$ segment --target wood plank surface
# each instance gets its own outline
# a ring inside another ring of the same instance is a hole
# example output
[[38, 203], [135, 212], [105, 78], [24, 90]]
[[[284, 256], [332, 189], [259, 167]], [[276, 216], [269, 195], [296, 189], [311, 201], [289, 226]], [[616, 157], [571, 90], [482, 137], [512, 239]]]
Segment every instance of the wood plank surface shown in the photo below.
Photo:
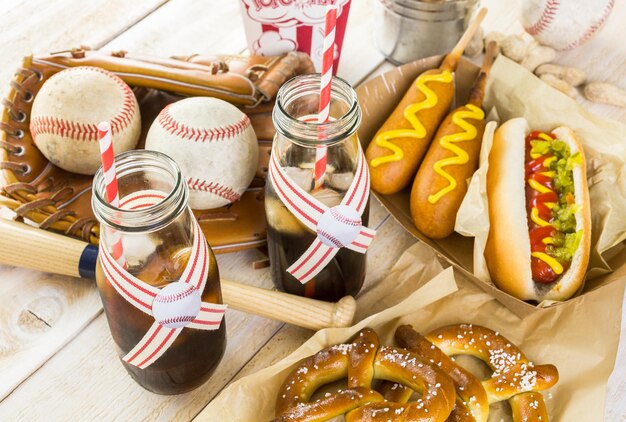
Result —
[[[290, 353], [312, 335], [310, 331], [230, 310], [226, 314], [228, 343], [225, 358], [210, 380], [192, 393], [175, 396], [159, 396], [143, 390], [128, 376], [118, 360], [96, 290], [89, 282], [0, 266], [0, 296], [6, 304], [0, 311], [0, 420], [190, 420], [228, 383], [273, 363]], [[137, 53], [161, 55], [200, 53], [239, 53], [247, 47], [237, 0], [229, 0], [152, 0], [133, 2], [95, 0], [90, 2], [19, 0], [0, 4], [2, 22], [19, 22], [20, 28], [6, 23], [0, 30], [4, 42], [0, 47], [5, 66], [0, 71], [0, 86], [5, 86], [21, 56], [31, 50], [45, 52], [83, 44], [114, 50], [122, 49]], [[587, 45], [568, 53], [559, 53], [556, 62], [583, 65], [593, 78], [623, 84], [626, 73], [626, 56], [622, 42], [626, 3], [616, 2], [615, 10], [602, 33]], [[351, 9], [339, 74], [353, 84], [391, 68], [376, 49], [373, 42], [374, 0], [354, 0]], [[371, 208], [371, 226], [380, 226], [379, 234], [368, 255], [368, 271], [364, 293], [385, 276], [398, 257], [414, 241], [373, 198]], [[217, 256], [222, 277], [271, 289], [272, 284], [268, 269], [252, 271], [250, 263], [262, 256], [257, 250]], [[616, 369], [609, 386], [606, 421], [626, 420], [626, 342], [622, 340]], [[522, 31], [517, 16], [520, 0], [482, 0], [491, 10], [484, 23], [485, 30], [512, 33]], [[585, 104], [593, 112], [626, 122], [626, 110], [615, 107]], [[622, 318], [622, 339], [626, 338], [626, 325]]]
[[0, 70], [0, 87], [6, 87], [15, 70], [21, 63], [22, 57], [32, 53], [43, 54], [85, 45], [97, 48], [109, 41], [135, 24], [148, 14], [165, 4], [168, 0], [149, 0], [135, 1], [113, 0], [72, 1], [23, 0], [19, 1], [2, 1], [0, 8], [0, 40], [0, 56], [4, 62]]
[[[101, 312], [101, 302], [92, 282], [0, 266], [0, 296], [3, 300], [3, 305], [0, 309], [0, 371], [2, 381], [0, 385], [0, 400], [4, 397], [70, 340]], [[82, 44], [99, 46], [137, 22], [163, 4], [166, 0], [149, 0], [141, 2], [127, 2], [118, 0], [83, 2], [53, 2], [34, 0], [30, 1], [2, 2], [0, 9], [0, 21], [5, 23], [0, 28], [0, 55], [3, 59], [3, 65], [0, 69], [0, 86], [8, 87], [10, 78], [21, 63], [22, 57], [33, 52], [41, 54]]]
[[51, 275], [18, 268], [0, 267], [2, 278], [0, 285], [0, 296], [3, 300], [3, 304], [0, 308], [0, 371], [2, 382], [0, 382], [0, 400], [12, 391], [21, 382], [40, 367], [46, 360], [60, 349], [95, 318], [101, 311], [102, 307], [99, 296], [91, 281]]
[[374, 17], [372, 13], [374, 6], [374, 2], [379, 0], [358, 0], [352, 2], [350, 9], [344, 40], [344, 44], [338, 68], [337, 75], [345, 79], [349, 82], [354, 85], [366, 77], [372, 70], [383, 62], [385, 58], [378, 50], [375, 46], [373, 29], [374, 25]]
[[136, 53], [161, 56], [186, 55], [197, 53], [212, 54], [227, 53], [234, 54], [243, 51], [246, 47], [246, 39], [240, 10], [239, 1], [233, 1], [213, 0], [209, 2], [193, 0], [171, 0], [157, 11], [102, 47], [108, 50], [126, 50]]
[[210, 380], [191, 393], [174, 396], [162, 396], [151, 393], [141, 388], [129, 377], [119, 361], [109, 334], [109, 329], [105, 318], [101, 316], [91, 324], [80, 334], [80, 338], [70, 344], [48, 362], [4, 401], [0, 405], [0, 420], [49, 421], [86, 420], [190, 420], [231, 380], [233, 376], [275, 332], [278, 323], [229, 310], [226, 316], [228, 344], [225, 356]]

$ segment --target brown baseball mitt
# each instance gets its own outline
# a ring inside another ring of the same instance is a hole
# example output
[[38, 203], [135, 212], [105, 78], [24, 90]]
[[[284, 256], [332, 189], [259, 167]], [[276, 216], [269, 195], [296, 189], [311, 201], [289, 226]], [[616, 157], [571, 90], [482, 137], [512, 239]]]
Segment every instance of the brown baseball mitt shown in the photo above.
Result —
[[234, 251], [263, 245], [266, 237], [263, 201], [263, 187], [274, 130], [271, 119], [272, 101], [280, 86], [293, 76], [314, 71], [312, 62], [306, 54], [293, 52], [279, 57], [229, 56], [195, 56], [164, 58], [135, 56], [121, 52], [107, 53], [80, 48], [43, 57], [26, 57], [11, 82], [8, 96], [2, 100], [3, 108], [0, 121], [0, 171], [3, 177], [0, 195], [0, 204], [13, 210], [19, 218], [32, 221], [41, 228], [80, 238], [98, 245], [99, 227], [91, 211], [91, 191], [92, 177], [69, 173], [49, 163], [36, 147], [29, 131], [30, 116], [33, 101], [45, 81], [55, 73], [68, 67], [93, 66], [104, 68], [116, 74], [132, 87], [139, 104], [142, 124], [141, 148], [151, 123], [165, 106], [186, 96], [209, 96], [223, 99], [240, 107], [250, 118], [259, 140], [259, 164], [255, 178], [250, 187], [237, 202], [223, 208], [195, 212], [208, 240], [216, 253]]

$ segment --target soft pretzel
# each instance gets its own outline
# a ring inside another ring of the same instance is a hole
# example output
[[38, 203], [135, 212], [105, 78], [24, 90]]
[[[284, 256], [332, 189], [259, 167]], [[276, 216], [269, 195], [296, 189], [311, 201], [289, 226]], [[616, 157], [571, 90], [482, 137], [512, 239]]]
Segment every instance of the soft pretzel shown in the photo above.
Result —
[[[498, 333], [484, 327], [469, 324], [456, 324], [437, 329], [423, 337], [407, 325], [398, 327], [395, 337], [399, 345], [423, 356], [435, 363], [454, 381], [459, 399], [450, 420], [466, 420], [487, 421], [490, 404], [508, 399], [512, 409], [514, 421], [548, 421], [548, 414], [542, 396], [539, 392], [549, 388], [558, 381], [558, 370], [552, 365], [533, 365], [519, 349]], [[494, 372], [491, 378], [481, 382], [472, 374], [455, 363], [449, 355], [471, 355], [484, 361]]]
[[[407, 325], [398, 327], [395, 334], [396, 341], [401, 348], [380, 346], [377, 335], [370, 329], [363, 329], [351, 343], [329, 347], [300, 362], [283, 383], [276, 404], [276, 421], [324, 421], [342, 414], [348, 422], [361, 421], [442, 421], [457, 422], [488, 421], [490, 403], [509, 400], [514, 422], [548, 421], [547, 411], [540, 391], [550, 388], [558, 381], [558, 370], [552, 365], [533, 365], [517, 347], [498, 333], [484, 327], [465, 324], [458, 324], [436, 329], [424, 337]], [[452, 355], [473, 355], [484, 361], [493, 371], [493, 375], [482, 382], [467, 370], [456, 364]], [[348, 388], [311, 402], [311, 398], [318, 387], [347, 377]], [[376, 379], [385, 380], [376, 391], [371, 388]], [[409, 402], [415, 390], [422, 395], [417, 401]], [[456, 390], [456, 398], [451, 388]]]
[[[455, 404], [455, 389], [452, 380], [438, 368], [419, 355], [400, 348], [380, 346], [378, 337], [373, 330], [366, 328], [355, 337], [352, 343], [333, 346], [322, 350], [316, 354], [301, 361], [288, 375], [280, 389], [276, 405], [276, 421], [319, 421], [344, 414], [347, 421], [379, 421], [396, 420], [445, 421]], [[412, 390], [420, 392], [422, 396], [418, 401], [407, 403], [384, 402], [380, 394], [372, 390], [372, 382], [377, 379], [392, 381], [406, 386]], [[348, 377], [348, 389], [313, 402], [309, 401], [317, 389], [323, 385]]]
[[[454, 411], [455, 420], [467, 420], [486, 421], [489, 413], [489, 403], [487, 394], [480, 381], [470, 372], [457, 364], [447, 355], [440, 349], [424, 337], [411, 328], [411, 326], [405, 325], [397, 328], [395, 335], [396, 342], [401, 346], [426, 358], [432, 363], [437, 364], [454, 382], [457, 392], [457, 402]], [[468, 417], [461, 417], [466, 413]]]

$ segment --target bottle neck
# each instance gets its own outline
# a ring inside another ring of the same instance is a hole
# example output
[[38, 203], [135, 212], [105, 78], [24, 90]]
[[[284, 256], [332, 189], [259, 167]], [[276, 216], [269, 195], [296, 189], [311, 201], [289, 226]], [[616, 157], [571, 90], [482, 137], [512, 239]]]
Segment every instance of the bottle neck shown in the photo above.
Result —
[[348, 83], [339, 77], [332, 77], [330, 108], [330, 115], [327, 123], [317, 123], [320, 98], [320, 74], [310, 74], [308, 75], [301, 75], [291, 79], [281, 87], [277, 95], [276, 104], [273, 111], [273, 121], [277, 131], [292, 142], [304, 147], [332, 146], [354, 135], [358, 129], [361, 119], [361, 113], [356, 93]]
[[[115, 163], [120, 201], [120, 207], [113, 206], [106, 199], [106, 185], [102, 166], [95, 174], [93, 183], [92, 206], [96, 218], [104, 225], [116, 230], [126, 232], [152, 232], [164, 227], [174, 220], [186, 210], [188, 201], [188, 190], [179, 168], [173, 160], [164, 154], [155, 151], [143, 150], [133, 150], [115, 156]], [[141, 192], [145, 192], [147, 201], [137, 202], [137, 206], [126, 207], [124, 200], [128, 195], [135, 195]]]

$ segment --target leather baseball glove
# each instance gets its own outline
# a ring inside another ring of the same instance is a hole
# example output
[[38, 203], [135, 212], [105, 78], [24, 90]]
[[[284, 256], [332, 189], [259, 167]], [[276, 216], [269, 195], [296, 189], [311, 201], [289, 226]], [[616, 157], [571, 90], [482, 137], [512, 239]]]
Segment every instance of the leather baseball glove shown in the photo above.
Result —
[[91, 193], [92, 177], [73, 174], [58, 168], [47, 161], [34, 144], [29, 130], [30, 116], [33, 101], [45, 81], [55, 73], [69, 67], [82, 66], [94, 66], [106, 69], [116, 74], [131, 86], [140, 106], [142, 125], [141, 148], [152, 122], [165, 106], [186, 96], [209, 96], [219, 98], [237, 105], [250, 117], [259, 141], [259, 164], [256, 176], [250, 187], [236, 203], [226, 207], [205, 211], [194, 211], [206, 236], [216, 253], [233, 251], [262, 246], [266, 237], [263, 198], [263, 187], [274, 130], [271, 118], [274, 96], [285, 81], [298, 74], [314, 72], [313, 64], [306, 54], [294, 52], [278, 57], [232, 56], [193, 56], [166, 58], [135, 56], [123, 52], [107, 53], [79, 48], [43, 57], [26, 57], [11, 82], [8, 96], [2, 100], [3, 108], [0, 121], [0, 172], [3, 177], [0, 194], [0, 205], [12, 209], [19, 219], [26, 219], [35, 223], [41, 228], [80, 238], [93, 244], [98, 244], [99, 228], [91, 209]]

